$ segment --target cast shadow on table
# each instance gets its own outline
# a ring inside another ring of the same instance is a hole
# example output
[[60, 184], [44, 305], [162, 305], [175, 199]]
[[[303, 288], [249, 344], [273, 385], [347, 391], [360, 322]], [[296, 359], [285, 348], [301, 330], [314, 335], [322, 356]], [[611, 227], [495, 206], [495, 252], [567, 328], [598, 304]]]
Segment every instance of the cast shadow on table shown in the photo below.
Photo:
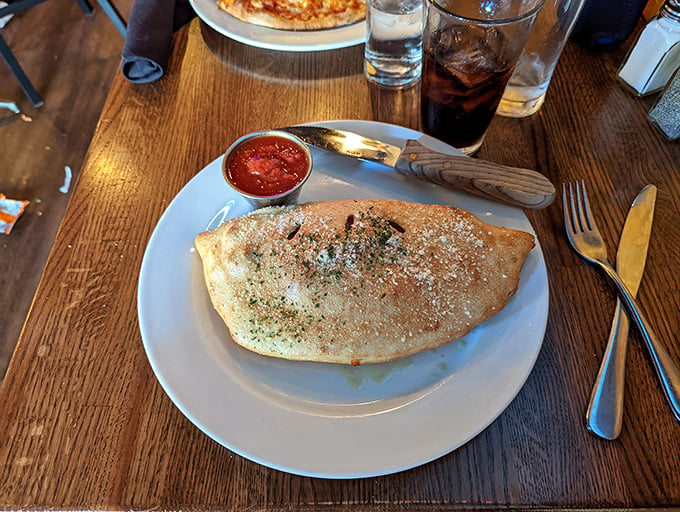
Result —
[[[332, 79], [361, 74], [363, 67], [363, 44], [345, 48], [314, 52], [281, 51], [259, 48], [243, 44], [222, 35], [205, 24], [201, 24], [201, 34], [209, 50], [221, 61], [233, 69], [245, 75], [259, 77], [266, 81], [289, 80], [294, 76], [296, 81]], [[324, 53], [329, 51], [334, 52], [337, 57], [335, 66], [328, 66], [324, 64]]]
[[380, 86], [372, 83], [368, 83], [369, 92], [371, 107], [373, 114], [373, 120], [381, 122], [405, 126], [412, 129], [420, 130], [420, 81], [412, 86], [402, 89], [393, 89]]

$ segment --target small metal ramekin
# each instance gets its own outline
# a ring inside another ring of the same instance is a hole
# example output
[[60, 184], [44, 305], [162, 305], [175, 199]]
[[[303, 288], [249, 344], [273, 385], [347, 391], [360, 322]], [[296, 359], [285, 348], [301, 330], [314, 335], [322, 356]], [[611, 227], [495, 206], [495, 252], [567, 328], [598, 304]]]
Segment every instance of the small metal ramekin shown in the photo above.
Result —
[[[225, 180], [230, 187], [241, 196], [257, 208], [271, 206], [292, 204], [296, 203], [301, 189], [311, 174], [312, 170], [312, 155], [308, 147], [301, 139], [287, 132], [275, 130], [268, 130], [264, 131], [252, 132], [241, 137], [230, 146], [225, 153], [222, 164], [222, 172]], [[228, 173], [228, 163], [230, 155], [242, 144], [253, 139], [266, 136], [274, 136], [284, 138], [296, 144], [303, 151], [307, 158], [308, 164], [304, 178], [293, 188], [277, 195], [267, 196], [256, 195], [245, 192], [237, 187], [230, 179]]]

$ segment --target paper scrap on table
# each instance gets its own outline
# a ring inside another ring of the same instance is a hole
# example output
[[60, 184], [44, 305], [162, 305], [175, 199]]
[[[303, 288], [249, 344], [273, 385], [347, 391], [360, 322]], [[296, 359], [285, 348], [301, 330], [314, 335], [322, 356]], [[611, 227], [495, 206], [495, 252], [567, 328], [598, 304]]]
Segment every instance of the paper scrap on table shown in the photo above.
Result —
[[7, 110], [12, 113], [8, 115], [1, 115], [0, 120], [3, 124], [7, 121], [11, 120], [19, 116], [23, 118], [25, 115], [20, 110], [14, 102], [4, 101], [0, 101], [0, 110]]
[[64, 171], [65, 171], [65, 175], [64, 184], [59, 189], [59, 191], [65, 194], [68, 193], [69, 190], [72, 177], [72, 172], [69, 166], [65, 166]]
[[[20, 112], [19, 108], [17, 106], [15, 102], [0, 101], [0, 108], [4, 109], [9, 110], [15, 114], [19, 114]], [[0, 7], [2, 7], [1, 4]]]
[[15, 200], [6, 198], [4, 194], [0, 193], [0, 232], [9, 235], [16, 221], [22, 214], [30, 201]]
[[0, 109], [8, 110], [12, 112], [12, 115], [6, 117], [10, 118], [19, 115], [24, 122], [31, 122], [34, 120], [30, 116], [20, 111], [15, 102], [0, 101]]

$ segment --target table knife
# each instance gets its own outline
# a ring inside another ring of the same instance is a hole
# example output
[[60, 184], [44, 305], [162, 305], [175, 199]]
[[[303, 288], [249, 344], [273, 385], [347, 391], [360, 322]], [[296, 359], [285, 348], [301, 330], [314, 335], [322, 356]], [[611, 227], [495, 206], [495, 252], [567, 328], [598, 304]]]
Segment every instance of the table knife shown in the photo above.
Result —
[[[629, 318], [618, 299], [606, 349], [592, 393], [586, 415], [586, 426], [589, 431], [600, 437], [611, 440], [616, 439], [621, 432], [623, 408], [625, 364], [629, 326]], [[646, 185], [634, 200], [628, 213], [622, 232], [617, 253], [617, 272], [633, 295], [637, 293], [645, 266], [654, 212], [657, 190], [654, 185]]]
[[535, 171], [507, 166], [461, 155], [451, 155], [437, 152], [426, 147], [415, 140], [409, 138], [402, 147], [366, 137], [349, 131], [316, 126], [299, 125], [279, 129], [295, 135], [306, 143], [336, 153], [381, 164], [393, 168], [397, 173], [461, 190], [474, 195], [522, 208], [537, 209], [546, 207], [554, 201], [555, 189], [553, 185], [546, 177]]

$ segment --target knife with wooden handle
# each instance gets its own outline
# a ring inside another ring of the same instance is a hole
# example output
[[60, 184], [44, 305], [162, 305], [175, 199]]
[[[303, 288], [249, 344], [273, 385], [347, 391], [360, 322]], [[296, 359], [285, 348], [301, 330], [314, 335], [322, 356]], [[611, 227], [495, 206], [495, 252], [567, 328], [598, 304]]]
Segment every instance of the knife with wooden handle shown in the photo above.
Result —
[[543, 175], [533, 170], [511, 167], [461, 155], [451, 155], [432, 150], [412, 139], [406, 140], [405, 145], [401, 147], [366, 137], [349, 131], [317, 126], [301, 125], [278, 129], [295, 135], [307, 144], [344, 155], [381, 164], [393, 168], [397, 173], [457, 189], [484, 198], [523, 208], [538, 209], [546, 207], [554, 201], [555, 189], [552, 183]]

